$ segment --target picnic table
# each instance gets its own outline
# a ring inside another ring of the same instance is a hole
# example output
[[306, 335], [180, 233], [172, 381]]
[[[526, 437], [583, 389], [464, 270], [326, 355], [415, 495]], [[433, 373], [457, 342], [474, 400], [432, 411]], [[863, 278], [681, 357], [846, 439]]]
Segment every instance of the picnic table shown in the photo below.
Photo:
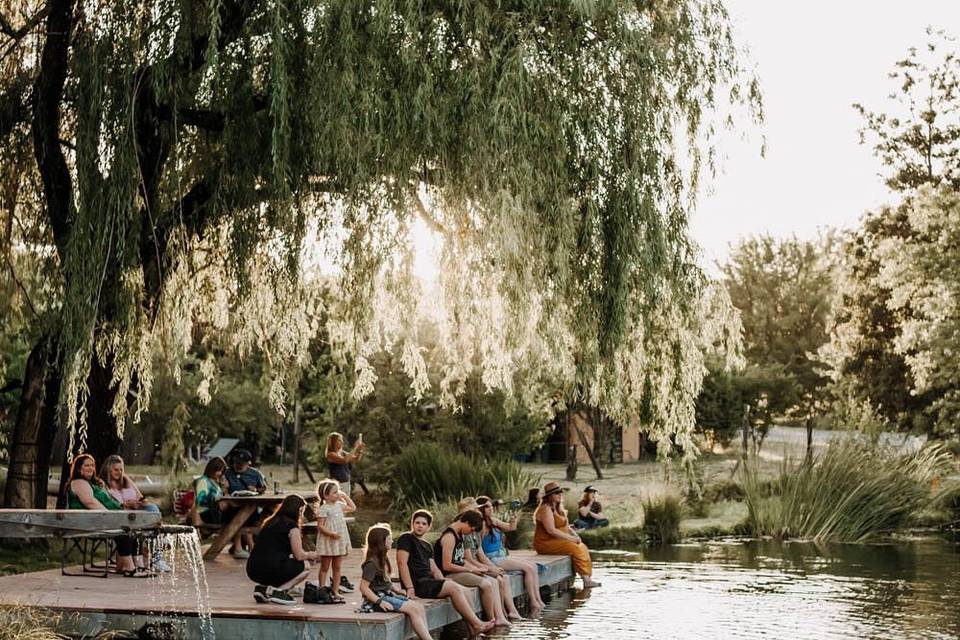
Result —
[[[243, 527], [246, 522], [259, 506], [270, 512], [286, 498], [289, 493], [281, 493], [275, 494], [266, 493], [254, 496], [238, 496], [224, 495], [219, 501], [238, 508], [230, 521], [224, 524], [216, 537], [203, 555], [204, 560], [211, 560], [217, 557], [224, 547], [231, 543], [232, 539]], [[308, 504], [318, 501], [316, 494], [301, 495]]]

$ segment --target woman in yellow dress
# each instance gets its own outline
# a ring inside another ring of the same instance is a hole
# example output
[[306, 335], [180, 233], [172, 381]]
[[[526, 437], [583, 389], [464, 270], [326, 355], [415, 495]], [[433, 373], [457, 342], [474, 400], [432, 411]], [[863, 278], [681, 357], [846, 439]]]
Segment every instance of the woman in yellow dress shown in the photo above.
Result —
[[534, 513], [535, 527], [533, 547], [537, 553], [547, 555], [571, 555], [574, 570], [582, 579], [584, 588], [600, 587], [600, 583], [592, 579], [592, 563], [588, 549], [577, 534], [570, 526], [563, 504], [563, 490], [556, 482], [549, 482], [544, 487], [541, 503]]

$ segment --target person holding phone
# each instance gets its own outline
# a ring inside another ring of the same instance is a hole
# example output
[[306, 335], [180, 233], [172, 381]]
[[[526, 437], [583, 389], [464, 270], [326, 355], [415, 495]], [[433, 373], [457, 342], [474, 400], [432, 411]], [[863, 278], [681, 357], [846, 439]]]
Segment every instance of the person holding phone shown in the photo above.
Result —
[[365, 448], [362, 438], [362, 433], [357, 439], [353, 452], [347, 452], [344, 448], [344, 438], [339, 432], [331, 432], [328, 437], [325, 452], [325, 456], [328, 467], [328, 476], [340, 483], [340, 488], [348, 497], [352, 497], [351, 474], [351, 464], [358, 461], [362, 458]]

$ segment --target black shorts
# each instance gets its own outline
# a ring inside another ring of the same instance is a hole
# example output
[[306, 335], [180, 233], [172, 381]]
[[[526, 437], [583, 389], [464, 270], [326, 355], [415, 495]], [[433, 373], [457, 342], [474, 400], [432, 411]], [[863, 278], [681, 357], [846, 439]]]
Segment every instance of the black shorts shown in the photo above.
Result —
[[247, 562], [246, 571], [249, 579], [258, 584], [274, 587], [280, 587], [305, 571], [305, 562], [286, 557], [282, 562]]
[[223, 513], [216, 504], [215, 506], [210, 507], [205, 511], [199, 514], [201, 521], [206, 524], [223, 524], [224, 520]]
[[429, 577], [424, 577], [414, 583], [415, 594], [418, 598], [435, 599], [440, 597], [440, 593], [445, 583], [445, 579], [436, 579]]

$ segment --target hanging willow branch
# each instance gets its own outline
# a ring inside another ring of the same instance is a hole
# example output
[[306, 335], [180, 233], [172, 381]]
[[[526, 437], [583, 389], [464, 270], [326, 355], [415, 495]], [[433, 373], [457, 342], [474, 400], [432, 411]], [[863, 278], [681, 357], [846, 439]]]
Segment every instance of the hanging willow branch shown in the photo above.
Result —
[[[302, 252], [316, 244], [330, 247], [339, 282], [335, 315], [338, 340], [362, 362], [370, 352], [403, 340], [406, 366], [421, 389], [425, 374], [416, 350], [418, 318], [429, 312], [444, 334], [444, 390], [453, 399], [471, 367], [480, 365], [486, 385], [530, 395], [558, 393], [587, 395], [622, 420], [642, 412], [662, 434], [689, 431], [692, 403], [702, 375], [696, 356], [703, 333], [704, 281], [685, 230], [702, 168], [712, 168], [714, 126], [735, 109], [760, 114], [757, 85], [741, 68], [721, 0], [501, 2], [404, 0], [222, 0], [92, 1], [76, 17], [72, 0], [50, 0], [32, 124], [36, 156], [64, 278], [61, 339], [67, 374], [63, 398], [72, 421], [95, 353], [112, 367], [116, 388], [149, 384], [152, 350], [160, 336], [188, 335], [163, 323], [206, 320], [237, 332], [239, 344], [291, 351], [268, 359], [280, 370], [293, 365], [310, 319], [277, 311], [278, 304], [301, 299]], [[444, 239], [440, 290], [430, 303], [412, 273], [411, 220], [427, 211], [431, 228]], [[223, 285], [186, 286], [197, 251], [216, 256]], [[225, 299], [245, 317], [204, 313], [203, 304], [221, 310]], [[77, 150], [65, 157], [58, 139], [66, 129]], [[113, 410], [119, 425], [127, 414], [123, 392]], [[267, 312], [275, 330], [263, 329]]]

